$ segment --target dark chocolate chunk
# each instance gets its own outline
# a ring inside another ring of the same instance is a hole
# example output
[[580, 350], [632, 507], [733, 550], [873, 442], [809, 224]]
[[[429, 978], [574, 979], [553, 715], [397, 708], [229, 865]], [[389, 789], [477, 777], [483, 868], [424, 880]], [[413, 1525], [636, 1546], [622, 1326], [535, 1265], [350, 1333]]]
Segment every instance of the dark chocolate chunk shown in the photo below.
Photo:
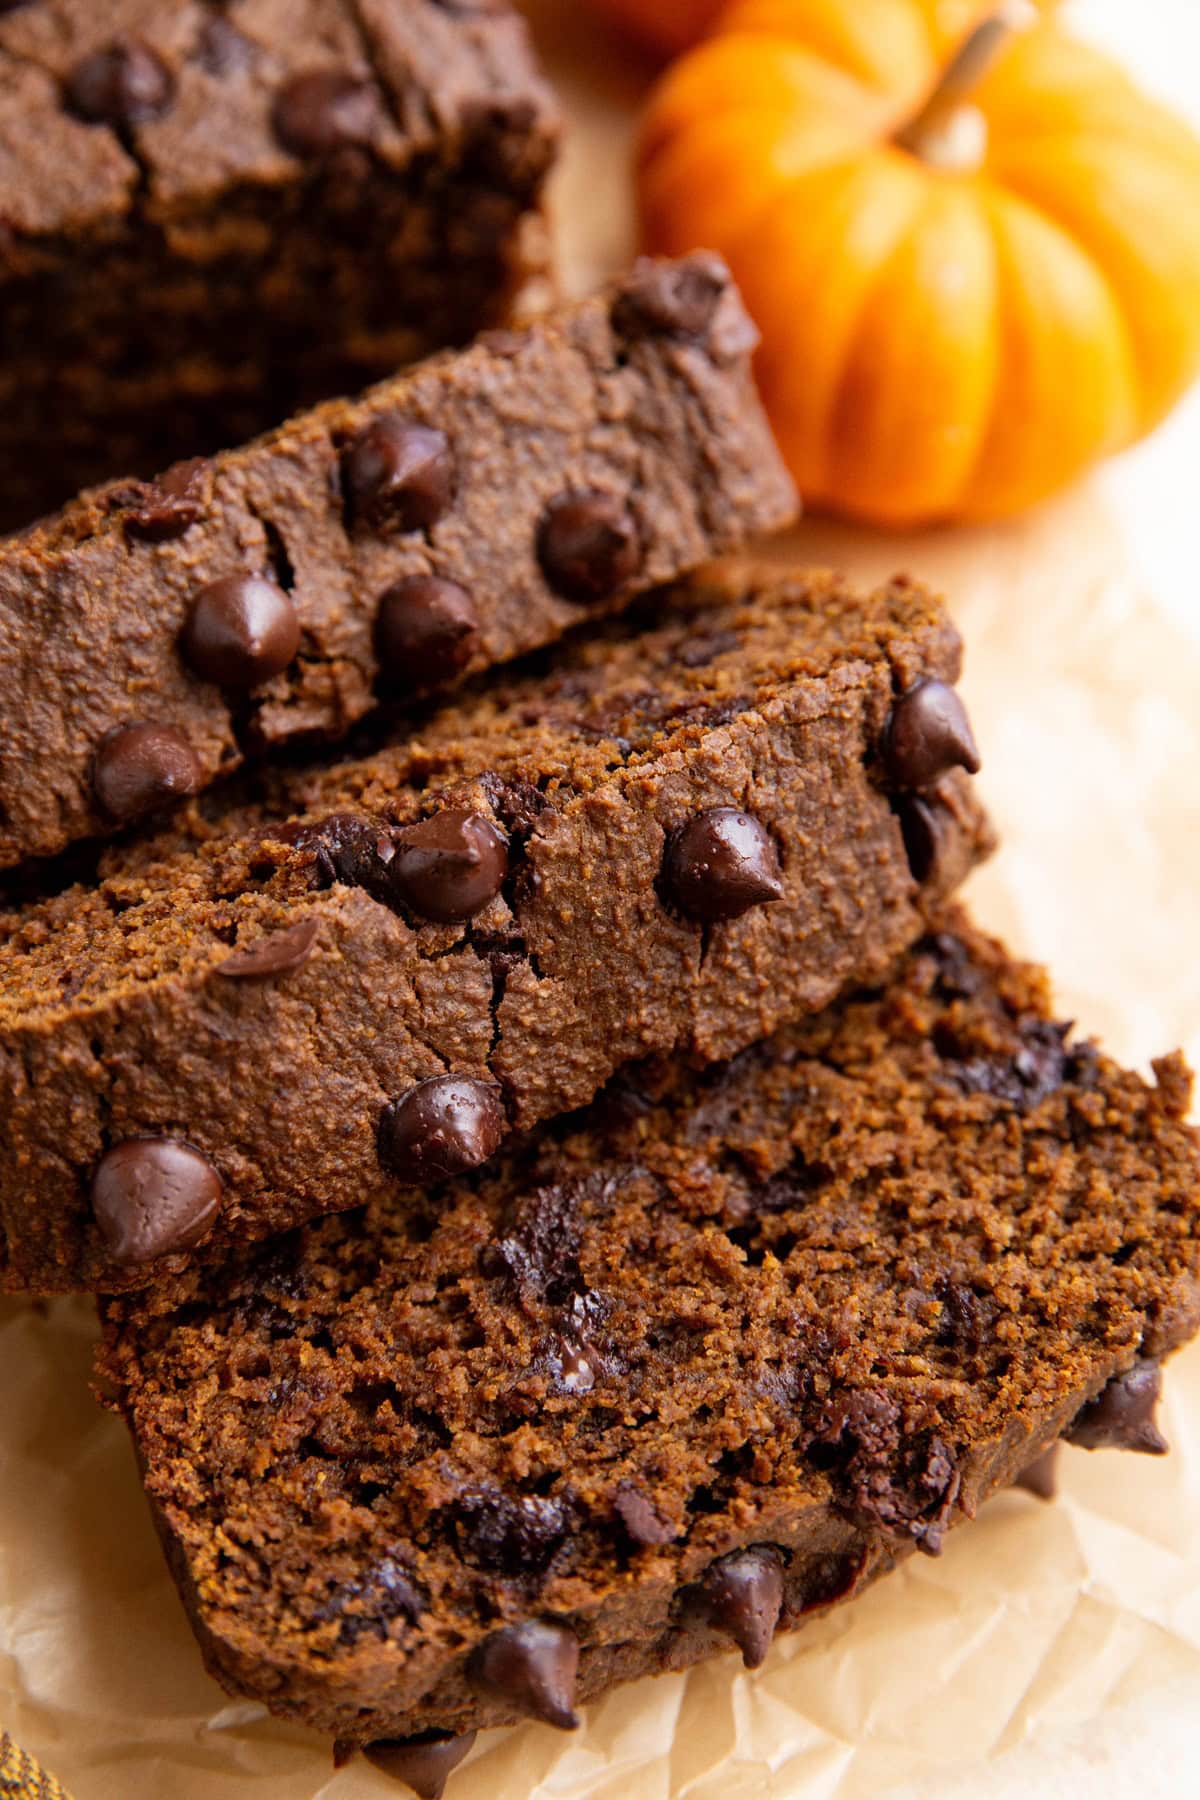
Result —
[[1017, 1021], [1018, 1040], [1010, 1052], [957, 1060], [948, 1053], [952, 1045], [943, 1051], [957, 1087], [967, 1094], [980, 1093], [1023, 1110], [1031, 1109], [1060, 1090], [1066, 1082], [1077, 1082], [1085, 1077], [1090, 1047], [1071, 1048], [1068, 1042], [1071, 1026], [1041, 1019]]
[[523, 1194], [515, 1205], [504, 1237], [486, 1247], [481, 1258], [484, 1273], [492, 1277], [507, 1276], [513, 1281], [527, 1304], [564, 1305], [580, 1285], [581, 1203], [587, 1191], [586, 1178], [536, 1189], [530, 1194]]
[[367, 1566], [360, 1575], [338, 1584], [327, 1599], [315, 1608], [312, 1616], [316, 1622], [337, 1621], [340, 1644], [352, 1647], [368, 1634], [382, 1642], [387, 1640], [396, 1620], [405, 1620], [411, 1625], [417, 1624], [426, 1609], [426, 1602], [407, 1568], [395, 1556], [386, 1556]]
[[1161, 1365], [1154, 1361], [1141, 1359], [1126, 1372], [1113, 1378], [1095, 1399], [1082, 1410], [1064, 1435], [1067, 1442], [1089, 1450], [1114, 1449], [1153, 1455], [1166, 1455], [1169, 1447], [1156, 1422], [1155, 1415], [1161, 1392]]
[[421, 1800], [442, 1800], [448, 1778], [467, 1756], [475, 1741], [476, 1733], [472, 1731], [460, 1736], [449, 1736], [433, 1733], [404, 1741], [383, 1741], [365, 1746], [363, 1753], [368, 1761], [392, 1778], [408, 1785]]
[[782, 899], [783, 883], [777, 850], [769, 833], [756, 818], [732, 808], [714, 808], [695, 815], [670, 838], [664, 862], [663, 880], [668, 897], [686, 916], [707, 923], [735, 920], [754, 907]]
[[1014, 1485], [1029, 1492], [1042, 1500], [1052, 1501], [1057, 1495], [1057, 1473], [1059, 1454], [1059, 1445], [1054, 1443], [1017, 1475]]
[[579, 1721], [573, 1706], [580, 1648], [573, 1630], [551, 1620], [532, 1620], [497, 1631], [483, 1644], [473, 1663], [475, 1681], [526, 1714], [562, 1729], [576, 1729]]
[[730, 273], [720, 257], [695, 256], [682, 266], [646, 259], [639, 260], [612, 308], [615, 329], [628, 338], [659, 334], [699, 339], [708, 331], [721, 300], [730, 287]]
[[479, 615], [470, 594], [460, 584], [430, 576], [415, 576], [397, 583], [382, 595], [377, 616], [376, 647], [383, 675], [394, 686], [412, 694], [450, 682], [466, 668], [480, 646]]
[[542, 569], [550, 586], [566, 598], [586, 605], [609, 599], [637, 575], [642, 563], [642, 551], [637, 525], [626, 502], [615, 495], [594, 491], [568, 493], [548, 506], [540, 527], [538, 550]]
[[379, 1127], [379, 1157], [384, 1168], [407, 1184], [418, 1185], [462, 1175], [488, 1161], [502, 1143], [508, 1127], [498, 1087], [491, 1082], [463, 1076], [437, 1076], [417, 1085], [385, 1109]]
[[140, 38], [124, 33], [107, 46], [85, 57], [75, 67], [66, 81], [66, 97], [71, 110], [88, 123], [103, 123], [120, 132], [158, 118], [168, 111], [175, 97], [176, 85], [174, 76], [157, 52]]
[[500, 891], [509, 869], [508, 840], [496, 824], [485, 815], [457, 809], [446, 809], [397, 833], [388, 872], [393, 890], [402, 903], [420, 917], [441, 923], [466, 922], [483, 910]]
[[309, 919], [273, 934], [243, 949], [239, 949], [217, 967], [217, 973], [228, 980], [259, 980], [277, 977], [300, 968], [309, 958], [319, 933], [319, 920]]
[[538, 1577], [546, 1572], [571, 1528], [568, 1513], [560, 1500], [529, 1495], [514, 1499], [496, 1489], [468, 1492], [460, 1497], [455, 1536], [464, 1559], [487, 1572], [511, 1578]]
[[885, 737], [883, 754], [888, 776], [900, 788], [924, 790], [930, 788], [954, 768], [962, 767], [974, 776], [981, 769], [981, 759], [962, 700], [954, 688], [936, 679], [923, 679], [902, 695], [895, 705]]
[[168, 726], [151, 722], [142, 722], [115, 729], [100, 742], [93, 769], [93, 788], [98, 804], [113, 822], [125, 823], [145, 816], [172, 802], [197, 792], [202, 776], [200, 763], [182, 734]]
[[392, 521], [405, 533], [433, 527], [448, 511], [453, 501], [456, 475], [454, 455], [444, 433], [394, 414], [382, 416], [363, 428], [343, 452], [341, 465], [345, 492], [354, 520], [378, 527]]
[[273, 125], [280, 143], [292, 154], [300, 158], [326, 156], [346, 146], [370, 145], [383, 116], [378, 91], [369, 79], [342, 69], [321, 69], [295, 74], [278, 92], [273, 109]]
[[188, 664], [205, 679], [231, 691], [250, 691], [286, 669], [299, 649], [301, 632], [297, 612], [289, 596], [273, 581], [262, 575], [243, 574], [226, 576], [206, 586], [195, 599], [182, 636], [181, 647]]
[[206, 1158], [188, 1144], [173, 1139], [135, 1139], [110, 1148], [97, 1166], [91, 1182], [91, 1208], [114, 1262], [122, 1266], [137, 1266], [166, 1254], [189, 1250], [205, 1237], [218, 1216], [222, 1190], [221, 1178]]
[[770, 1649], [783, 1607], [784, 1595], [783, 1567], [777, 1551], [756, 1547], [727, 1556], [712, 1565], [700, 1583], [703, 1608], [710, 1624], [730, 1637], [742, 1653], [746, 1669], [761, 1667]]
[[194, 458], [176, 465], [147, 485], [142, 496], [124, 518], [124, 528], [128, 536], [152, 543], [160, 543], [179, 539], [201, 519], [204, 509], [200, 486], [200, 478], [209, 465], [204, 458]]
[[633, 1484], [625, 1482], [619, 1488], [614, 1501], [614, 1508], [630, 1539], [637, 1547], [658, 1547], [673, 1541], [679, 1535], [674, 1526], [663, 1520], [650, 1500]]

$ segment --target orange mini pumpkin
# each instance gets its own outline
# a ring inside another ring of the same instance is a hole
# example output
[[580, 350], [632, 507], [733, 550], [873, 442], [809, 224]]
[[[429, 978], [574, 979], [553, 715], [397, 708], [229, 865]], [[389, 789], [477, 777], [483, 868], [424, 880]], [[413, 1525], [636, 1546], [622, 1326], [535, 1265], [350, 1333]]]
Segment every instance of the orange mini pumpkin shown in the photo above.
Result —
[[611, 19], [623, 30], [662, 54], [676, 54], [698, 41], [713, 24], [725, 0], [592, 0], [593, 8]]
[[877, 521], [904, 524], [1005, 515], [1051, 495], [1101, 456], [1125, 447], [1158, 424], [1200, 369], [1200, 143], [1183, 124], [1142, 95], [1115, 64], [1045, 20], [1014, 32], [1010, 10], [951, 0], [733, 0], [715, 36], [669, 70], [652, 102], [642, 139], [641, 196], [649, 246], [672, 254], [704, 244], [728, 256], [763, 333], [759, 378], [797, 482], [812, 502]]

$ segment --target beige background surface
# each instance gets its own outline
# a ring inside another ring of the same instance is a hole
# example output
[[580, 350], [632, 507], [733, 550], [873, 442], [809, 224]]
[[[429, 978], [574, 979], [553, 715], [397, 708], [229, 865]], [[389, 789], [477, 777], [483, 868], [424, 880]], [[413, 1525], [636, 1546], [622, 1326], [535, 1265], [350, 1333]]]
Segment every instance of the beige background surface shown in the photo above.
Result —
[[[1172, 1365], [1163, 1420], [1176, 1452], [1167, 1462], [1067, 1453], [1063, 1501], [1048, 1509], [1022, 1495], [1003, 1497], [935, 1563], [920, 1559], [844, 1613], [777, 1647], [761, 1675], [747, 1679], [734, 1659], [610, 1696], [572, 1739], [536, 1727], [483, 1739], [450, 1790], [452, 1799], [738, 1800], [741, 1795], [856, 1800], [892, 1793], [927, 1800], [1020, 1796], [1171, 1796], [1195, 1793], [1200, 1752], [1200, 1349]], [[1136, 1064], [1179, 1042], [1200, 1063], [1200, 563], [1194, 545], [1200, 500], [1200, 399], [1153, 444], [1038, 516], [1009, 527], [897, 542], [810, 523], [800, 533], [803, 554], [875, 577], [906, 566], [945, 586], [969, 645], [968, 696], [987, 759], [984, 783], [1007, 846], [973, 891], [981, 919], [1054, 967], [1064, 1010]], [[361, 1763], [333, 1777], [325, 1744], [224, 1698], [204, 1675], [148, 1523], [123, 1430], [87, 1397], [91, 1326], [86, 1304], [0, 1305], [0, 1719], [84, 1800], [381, 1800], [400, 1791]], [[538, 0], [544, 45], [570, 97], [576, 131], [558, 207], [571, 284], [582, 287], [626, 258], [630, 244], [626, 121], [638, 84], [587, 27], [574, 0]], [[1075, 17], [1200, 113], [1200, 21], [1193, 0], [1077, 0]]]

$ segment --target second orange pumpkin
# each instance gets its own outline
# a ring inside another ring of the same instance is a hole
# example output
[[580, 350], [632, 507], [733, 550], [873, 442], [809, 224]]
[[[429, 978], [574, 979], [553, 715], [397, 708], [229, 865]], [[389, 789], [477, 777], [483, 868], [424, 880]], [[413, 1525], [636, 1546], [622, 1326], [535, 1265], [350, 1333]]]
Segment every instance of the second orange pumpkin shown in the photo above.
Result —
[[716, 35], [669, 71], [651, 105], [643, 140], [640, 189], [649, 246], [672, 254], [704, 244], [727, 255], [764, 334], [759, 373], [778, 433], [803, 491], [815, 503], [893, 525], [1007, 514], [1054, 493], [1098, 457], [1131, 443], [1162, 418], [1200, 369], [1200, 144], [1183, 125], [1141, 95], [1113, 63], [1044, 22], [1015, 35], [972, 92], [933, 112], [922, 111], [963, 34], [997, 9], [970, 0], [734, 0]]

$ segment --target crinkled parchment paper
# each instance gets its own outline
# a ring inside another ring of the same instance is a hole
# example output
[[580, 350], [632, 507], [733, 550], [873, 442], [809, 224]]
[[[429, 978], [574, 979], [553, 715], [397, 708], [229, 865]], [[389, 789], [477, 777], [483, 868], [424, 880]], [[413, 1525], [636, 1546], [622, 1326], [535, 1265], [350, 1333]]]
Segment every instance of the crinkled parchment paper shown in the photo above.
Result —
[[[585, 1730], [569, 1738], [538, 1727], [484, 1737], [450, 1789], [454, 1800], [825, 1797], [1122, 1796], [1194, 1793], [1200, 1740], [1200, 1349], [1171, 1365], [1163, 1420], [1175, 1453], [1165, 1461], [1067, 1451], [1059, 1505], [1003, 1495], [935, 1561], [918, 1558], [851, 1607], [778, 1646], [756, 1679], [733, 1658], [622, 1691], [589, 1710]], [[976, 881], [972, 898], [981, 920], [1055, 968], [1063, 1011], [1137, 1065], [1181, 1042], [1200, 1059], [1200, 577], [1196, 552], [1200, 406], [1194, 403], [1161, 440], [1052, 508], [1014, 526], [898, 541], [809, 524], [799, 536], [804, 555], [874, 578], [908, 567], [947, 589], [969, 645], [966, 691], [987, 760], [983, 783], [1007, 842], [1002, 858]], [[87, 1392], [92, 1326], [87, 1303], [0, 1304], [0, 1721], [82, 1800], [367, 1800], [399, 1791], [361, 1761], [334, 1777], [325, 1743], [227, 1699], [206, 1679], [151, 1530], [122, 1426], [96, 1409]], [[623, 261], [629, 246], [626, 113], [637, 91], [632, 75], [607, 67], [573, 0], [542, 0], [545, 44], [570, 93], [577, 132], [559, 203], [571, 284], [581, 286]], [[1200, 66], [1191, 0], [1152, 0], [1132, 26], [1150, 40], [1161, 28]], [[1120, 27], [1110, 0], [1080, 0], [1085, 23]]]

